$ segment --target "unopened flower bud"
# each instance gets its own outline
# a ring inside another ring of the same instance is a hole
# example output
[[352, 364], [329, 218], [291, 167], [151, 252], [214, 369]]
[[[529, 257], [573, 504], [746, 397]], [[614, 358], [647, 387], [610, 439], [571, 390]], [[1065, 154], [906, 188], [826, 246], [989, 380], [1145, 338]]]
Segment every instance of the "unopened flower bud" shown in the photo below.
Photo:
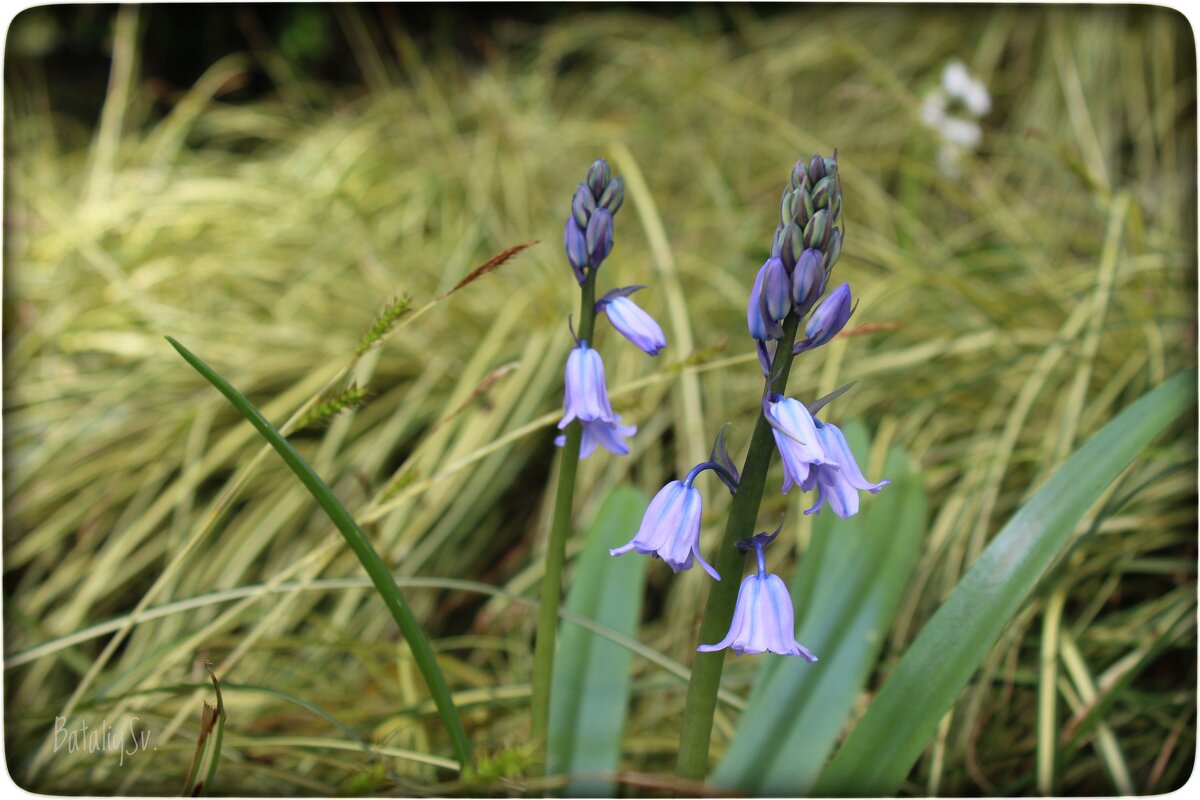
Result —
[[592, 268], [598, 268], [612, 250], [613, 244], [613, 219], [611, 214], [607, 209], [598, 208], [592, 214], [586, 230], [586, 243], [589, 256], [589, 263]]
[[816, 209], [824, 209], [828, 207], [835, 187], [836, 178], [828, 175], [813, 187], [811, 194], [813, 204]]
[[798, 160], [793, 167], [790, 181], [792, 188], [803, 192], [807, 187], [808, 181], [808, 173], [807, 164], [802, 160]]
[[826, 274], [821, 251], [814, 248], [808, 248], [802, 253], [793, 272], [792, 279], [792, 298], [797, 314], [803, 315], [811, 308], [824, 289]]
[[577, 280], [582, 285], [586, 280], [585, 270], [589, 265], [589, 256], [584, 232], [576, 223], [574, 216], [569, 216], [564, 229], [564, 245], [568, 261], [574, 272]]
[[831, 230], [827, 209], [817, 210], [805, 227], [803, 239], [806, 246], [824, 249], [828, 242]]
[[823, 265], [826, 274], [831, 270], [836, 263], [840, 255], [842, 248], [842, 239], [840, 231], [835, 228], [830, 235], [830, 239], [825, 251]]
[[791, 282], [783, 261], [779, 258], [772, 257], [766, 264], [762, 287], [762, 303], [768, 319], [775, 321], [783, 320], [791, 309]]
[[589, 188], [584, 184], [580, 184], [572, 200], [572, 216], [581, 230], [586, 230], [592, 213], [597, 206]]
[[794, 223], [789, 223], [785, 228], [781, 238], [778, 256], [782, 261], [784, 266], [789, 273], [793, 270], [801, 253], [804, 248], [803, 235], [800, 228]]
[[814, 154], [809, 164], [808, 173], [810, 182], [815, 183], [825, 177], [826, 173], [826, 164], [825, 159], [818, 154]]
[[623, 180], [619, 177], [614, 177], [609, 182], [598, 202], [597, 205], [608, 210], [611, 214], [615, 214], [621, 206], [624, 198], [624, 185]]
[[851, 305], [851, 291], [848, 283], [844, 283], [823, 299], [810, 316], [805, 329], [806, 339], [796, 345], [792, 350], [797, 353], [813, 349], [828, 342], [842, 330], [853, 313]]
[[594, 198], [598, 199], [602, 196], [612, 177], [610, 168], [607, 162], [603, 159], [597, 159], [590, 167], [588, 171], [586, 183], [592, 193]]

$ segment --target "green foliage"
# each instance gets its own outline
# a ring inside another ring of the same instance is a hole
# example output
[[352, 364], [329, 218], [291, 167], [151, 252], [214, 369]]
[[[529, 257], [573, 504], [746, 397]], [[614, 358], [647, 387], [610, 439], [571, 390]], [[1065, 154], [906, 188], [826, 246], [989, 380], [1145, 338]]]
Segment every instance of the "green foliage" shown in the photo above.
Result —
[[[547, 775], [583, 773], [615, 773], [620, 765], [624, 727], [630, 697], [632, 652], [579, 627], [566, 624], [558, 637], [559, 651], [555, 661], [548, 726]], [[643, 493], [627, 487], [618, 487], [603, 501], [590, 526], [566, 596], [566, 608], [622, 633], [635, 637], [641, 615], [647, 558], [613, 559], [608, 551], [625, 543], [637, 529], [650, 499]], [[599, 797], [612, 795], [616, 787], [611, 781], [591, 778], [570, 780], [564, 793], [568, 796]]]
[[[729, 6], [669, 19], [611, 7], [571, 16], [545, 28], [498, 23], [470, 54], [439, 38], [413, 42], [401, 26], [353, 51], [370, 87], [325, 86], [267, 43], [247, 59], [217, 64], [195, 86], [163, 87], [134, 72], [110, 85], [111, 125], [83, 127], [30, 62], [7, 77], [5, 136], [5, 651], [43, 653], [6, 669], [6, 753], [17, 781], [49, 794], [174, 794], [187, 770], [200, 695], [137, 692], [179, 683], [201, 653], [243, 684], [272, 686], [327, 710], [387, 756], [279, 695], [238, 696], [219, 781], [246, 794], [334, 795], [342, 781], [381, 760], [388, 784], [369, 791], [416, 794], [439, 792], [451, 751], [390, 617], [368, 585], [341, 586], [362, 571], [318, 509], [242, 418], [162, 347], [163, 333], [197, 344], [271, 420], [284, 420], [351, 379], [377, 397], [294, 445], [337, 492], [397, 578], [458, 577], [506, 592], [484, 601], [450, 585], [411, 593], [474, 741], [494, 752], [525, 735], [533, 612], [512, 600], [539, 585], [564, 361], [577, 294], [558, 244], [576, 169], [603, 155], [630, 181], [606, 281], [651, 284], [638, 300], [663, 323], [670, 347], [652, 361], [599, 326], [614, 404], [638, 431], [630, 458], [593, 457], [579, 466], [576, 518], [591, 519], [601, 498], [621, 484], [651, 492], [701, 459], [722, 423], [736, 461], [750, 438], [759, 370], [744, 336], [745, 297], [773, 229], [779, 188], [797, 156], [839, 147], [848, 236], [833, 278], [854, 283], [859, 328], [806, 356], [790, 387], [807, 400], [856, 380], [830, 420], [867, 419], [879, 454], [899, 446], [918, 465], [929, 497], [930, 529], [866, 686], [878, 688], [1001, 527], [1070, 454], [1129, 404], [1195, 361], [1194, 40], [1176, 12], [1148, 7], [799, 7], [760, 20], [753, 6]], [[1057, 746], [1060, 794], [1110, 795], [1109, 744], [1116, 743], [1138, 793], [1171, 791], [1188, 777], [1195, 745], [1195, 424], [1186, 420], [1131, 464], [1114, 497], [1085, 515], [1062, 568], [1046, 576], [961, 689], [900, 787], [906, 795], [1034, 794], [1038, 740]], [[622, 762], [639, 773], [670, 773], [683, 701], [680, 679], [663, 665], [691, 666], [707, 585], [691, 576], [669, 580], [651, 563], [640, 642], [660, 660], [636, 659]], [[952, 180], [938, 173], [936, 138], [919, 122], [920, 99], [949, 58], [961, 58], [993, 93], [981, 148]], [[140, 717], [158, 748], [119, 769], [104, 759], [36, 758], [53, 718], [74, 695], [91, 723]], [[447, 292], [493, 254], [534, 238], [544, 243], [424, 313], [407, 313], [380, 343], [353, 358], [383, 299], [407, 293], [418, 306]], [[726, 752], [760, 662], [727, 659], [713, 761]], [[1064, 592], [1059, 654], [1047, 691], [1059, 707], [1057, 726], [1039, 723], [1043, 613], [1054, 590]], [[779, 497], [774, 468], [759, 524], [799, 524], [799, 501]], [[728, 497], [708, 484], [702, 542], [709, 556], [728, 512]], [[98, 665], [117, 629], [43, 652], [33, 648], [119, 618], [128, 634]], [[233, 104], [223, 90], [264, 70], [271, 93], [260, 102]], [[232, 599], [147, 618], [134, 611], [232, 591]], [[112, 7], [71, 11], [110, 36]], [[486, 376], [515, 361], [512, 375], [471, 400]], [[330, 39], [354, 29], [338, 16]]]
[[1071, 457], [1009, 521], [926, 625], [816, 784], [815, 794], [835, 796], [890, 796], [896, 792], [936, 729], [940, 719], [1051, 564], [1061, 555], [1081, 519], [1142, 450], [1185, 412], [1193, 409], [1196, 399], [1196, 372], [1188, 369], [1147, 395], [1118, 415]]

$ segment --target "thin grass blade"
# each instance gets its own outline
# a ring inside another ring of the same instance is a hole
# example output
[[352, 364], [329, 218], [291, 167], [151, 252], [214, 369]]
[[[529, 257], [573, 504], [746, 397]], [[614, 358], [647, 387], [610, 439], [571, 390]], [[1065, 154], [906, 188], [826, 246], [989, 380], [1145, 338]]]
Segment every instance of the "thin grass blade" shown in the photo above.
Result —
[[231, 402], [272, 446], [314, 497], [342, 534], [364, 567], [413, 652], [413, 656], [429, 688], [461, 766], [466, 767], [472, 763], [471, 748], [462, 722], [428, 639], [396, 585], [388, 569], [366, 536], [326, 483], [320, 478], [299, 453], [245, 397], [204, 362], [176, 340], [168, 336], [167, 340], [183, 358]]

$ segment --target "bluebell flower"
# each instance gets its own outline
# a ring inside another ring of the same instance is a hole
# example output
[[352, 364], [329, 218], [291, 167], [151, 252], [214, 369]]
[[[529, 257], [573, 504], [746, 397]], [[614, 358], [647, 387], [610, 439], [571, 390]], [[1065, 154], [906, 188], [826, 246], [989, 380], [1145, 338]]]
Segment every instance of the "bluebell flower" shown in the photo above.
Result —
[[597, 311], [604, 311], [614, 328], [633, 344], [651, 356], [657, 355], [667, 344], [666, 338], [661, 328], [651, 315], [642, 309], [627, 296], [643, 286], [620, 288], [609, 292], [596, 303]]
[[780, 257], [772, 257], [765, 263], [761, 293], [761, 300], [767, 321], [779, 321], [784, 319], [791, 310], [791, 281], [784, 263]]
[[587, 280], [585, 271], [589, 264], [590, 259], [587, 247], [584, 231], [576, 222], [575, 216], [568, 216], [564, 229], [564, 247], [568, 261], [574, 272], [578, 282], [582, 284]]
[[[598, 444], [613, 454], [623, 456], [629, 454], [629, 445], [623, 439], [636, 434], [637, 426], [625, 426], [620, 424], [620, 416], [617, 415], [614, 421], [600, 420], [591, 420], [582, 423], [582, 436], [579, 459], [586, 459], [593, 453]], [[555, 438], [555, 444], [560, 447], [565, 445], [565, 435], [560, 435]]]
[[865, 478], [849, 448], [843, 433], [834, 425], [814, 418], [816, 423], [816, 432], [828, 459], [823, 463], [813, 465], [808, 475], [801, 484], [802, 491], [809, 492], [815, 487], [818, 491], [818, 501], [805, 514], [816, 514], [827, 502], [838, 517], [846, 518], [857, 513], [859, 509], [859, 491], [869, 491], [873, 494], [877, 493], [891, 481], [885, 479], [877, 483], [872, 483]]
[[765, 319], [760, 298], [764, 278], [768, 266], [765, 262], [763, 266], [759, 271], [753, 285], [750, 295], [747, 310], [747, 322], [749, 331], [752, 338], [761, 342], [774, 338], [769, 335], [767, 319]]
[[692, 568], [693, 559], [716, 580], [720, 580], [719, 573], [700, 556], [699, 540], [702, 506], [701, 493], [687, 479], [683, 482], [675, 480], [664, 486], [648, 506], [638, 531], [631, 541], [618, 548], [610, 549], [610, 555], [619, 556], [632, 550], [641, 554], [658, 556], [676, 572]]
[[597, 208], [592, 212], [586, 230], [585, 237], [591, 268], [598, 268], [612, 250], [613, 244], [613, 216], [606, 208]]
[[805, 329], [806, 339], [793, 346], [793, 353], [798, 353], [818, 347], [828, 342], [844, 328], [854, 311], [851, 305], [851, 291], [848, 283], [844, 283], [822, 300], [810, 316]]
[[824, 257], [821, 251], [814, 248], [809, 248], [803, 251], [792, 274], [792, 300], [799, 315], [805, 314], [814, 304], [824, 290], [826, 279], [826, 271], [824, 265]]
[[598, 352], [588, 347], [587, 342], [581, 340], [576, 348], [572, 350], [568, 358], [565, 374], [565, 415], [557, 426], [562, 430], [575, 419], [583, 423], [597, 420], [616, 423], [617, 418], [612, 409], [607, 393], [603, 363]]
[[804, 482], [810, 479], [813, 468], [818, 465], [832, 464], [833, 458], [824, 447], [814, 418], [805, 405], [794, 399], [773, 395], [764, 402], [764, 415], [771, 426], [773, 435], [784, 466], [783, 493], [787, 493], [795, 485], [803, 486]]
[[725, 638], [716, 644], [702, 644], [696, 649], [700, 652], [711, 652], [728, 648], [739, 654], [757, 654], [766, 652], [799, 656], [810, 662], [817, 662], [817, 657], [795, 640], [795, 628], [793, 604], [785, 584], [779, 576], [766, 573], [762, 535], [750, 540], [756, 551], [758, 566], [756, 573], [747, 576], [740, 586], [732, 622]]

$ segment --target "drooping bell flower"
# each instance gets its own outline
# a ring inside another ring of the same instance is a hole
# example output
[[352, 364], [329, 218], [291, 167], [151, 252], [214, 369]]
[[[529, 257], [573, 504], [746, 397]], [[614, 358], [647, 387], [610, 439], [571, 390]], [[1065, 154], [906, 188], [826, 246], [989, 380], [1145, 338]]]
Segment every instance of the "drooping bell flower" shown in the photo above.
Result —
[[637, 533], [627, 544], [610, 550], [610, 555], [619, 556], [631, 551], [659, 557], [671, 567], [674, 572], [690, 569], [695, 561], [717, 581], [720, 577], [713, 567], [704, 560], [699, 551], [699, 539], [702, 508], [702, 499], [699, 490], [690, 484], [693, 476], [690, 472], [688, 479], [671, 481], [662, 488], [648, 506]]
[[558, 425], [559, 429], [563, 429], [575, 419], [584, 423], [596, 420], [614, 423], [617, 419], [612, 409], [607, 393], [603, 363], [598, 352], [588, 347], [587, 342], [582, 340], [568, 357], [565, 375], [565, 415]]
[[794, 486], [801, 485], [811, 477], [811, 471], [815, 466], [832, 462], [833, 458], [826, 450], [818, 433], [815, 420], [805, 405], [794, 399], [773, 394], [764, 401], [764, 415], [771, 427], [774, 438], [784, 466], [784, 479], [781, 492], [786, 493]]
[[817, 435], [828, 458], [826, 462], [813, 465], [808, 475], [801, 484], [802, 491], [818, 490], [817, 503], [803, 513], [816, 514], [827, 502], [838, 517], [845, 518], [858, 513], [860, 504], [859, 491], [869, 491], [873, 494], [877, 493], [891, 481], [885, 479], [877, 483], [872, 483], [865, 478], [854, 457], [841, 430], [831, 423], [823, 423], [814, 417]]
[[728, 648], [739, 654], [771, 653], [799, 656], [810, 662], [817, 662], [817, 657], [795, 640], [795, 626], [793, 604], [785, 584], [777, 575], [766, 573], [764, 547], [779, 534], [777, 530], [774, 535], [759, 534], [749, 540], [738, 543], [739, 549], [755, 548], [757, 560], [757, 571], [744, 579], [740, 587], [730, 628], [724, 639], [714, 644], [702, 644], [696, 649], [700, 652], [712, 652]]
[[627, 296], [643, 286], [632, 286], [613, 290], [609, 292], [596, 303], [596, 310], [605, 313], [614, 328], [633, 344], [651, 356], [657, 355], [667, 344], [666, 338], [661, 328], [651, 315], [642, 309]]
[[843, 329], [853, 313], [849, 283], [843, 283], [820, 302], [810, 316], [805, 328], [806, 339], [796, 344], [792, 349], [795, 354], [813, 349], [828, 342]]

